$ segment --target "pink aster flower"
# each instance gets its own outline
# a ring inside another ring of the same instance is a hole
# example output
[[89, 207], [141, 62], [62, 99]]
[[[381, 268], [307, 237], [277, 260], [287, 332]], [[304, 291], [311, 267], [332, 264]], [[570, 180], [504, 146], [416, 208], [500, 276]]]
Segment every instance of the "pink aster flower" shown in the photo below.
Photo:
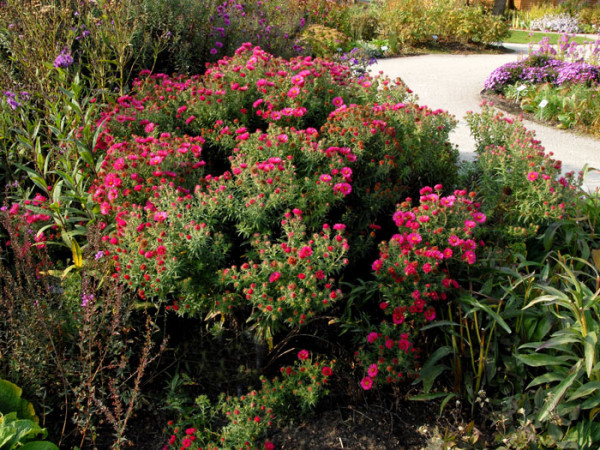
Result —
[[527, 180], [531, 182], [536, 180], [537, 179], [539, 175], [538, 172], [533, 171], [527, 174]]
[[350, 194], [352, 190], [352, 188], [350, 184], [346, 183], [339, 183], [333, 186], [335, 187], [333, 188], [334, 192], [340, 192], [345, 196]]
[[378, 333], [376, 332], [370, 332], [367, 337], [367, 341], [368, 343], [372, 343], [376, 341], [378, 337]]
[[272, 283], [276, 281], [281, 278], [281, 273], [276, 271], [271, 274], [269, 278], [269, 282]]
[[364, 390], [370, 390], [373, 384], [373, 380], [369, 377], [365, 377], [361, 380], [360, 384], [363, 389]]
[[298, 354], [298, 359], [302, 360], [303, 361], [309, 358], [309, 352], [306, 350], [301, 350]]
[[463, 259], [467, 261], [467, 263], [471, 265], [475, 263], [476, 261], [476, 256], [474, 252], [470, 250], [468, 251], [466, 251], [463, 256]]
[[343, 105], [344, 104], [344, 100], [340, 97], [334, 97], [332, 101], [332, 102], [334, 106], [339, 107]]
[[298, 257], [301, 259], [303, 259], [307, 258], [311, 256], [313, 252], [312, 248], [308, 246], [305, 246], [301, 248], [298, 253]]
[[378, 372], [378, 368], [377, 364], [372, 364], [368, 367], [367, 371], [368, 375], [370, 378], [374, 378], [377, 376]]

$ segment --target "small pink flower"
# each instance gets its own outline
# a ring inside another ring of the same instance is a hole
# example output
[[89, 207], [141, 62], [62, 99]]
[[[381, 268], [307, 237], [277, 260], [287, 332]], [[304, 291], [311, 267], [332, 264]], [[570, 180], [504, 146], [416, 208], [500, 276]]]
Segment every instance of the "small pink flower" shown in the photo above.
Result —
[[476, 256], [474, 252], [470, 250], [466, 252], [465, 252], [463, 256], [463, 259], [466, 260], [469, 265], [471, 265], [475, 263], [476, 261]]
[[463, 241], [455, 235], [451, 235], [448, 239], [449, 244], [454, 247], [461, 245]]
[[472, 214], [472, 217], [474, 221], [480, 224], [484, 223], [486, 220], [486, 215], [480, 212], [476, 212]]
[[154, 123], [150, 122], [145, 127], [145, 132], [148, 133], [148, 134], [153, 132], [155, 128], [156, 125]]
[[363, 389], [364, 390], [370, 390], [373, 384], [373, 380], [369, 377], [365, 377], [361, 380], [360, 384]]
[[334, 192], [340, 192], [345, 196], [351, 193], [352, 189], [351, 185], [347, 183], [338, 183], [333, 187]]
[[536, 180], [537, 179], [539, 175], [538, 172], [533, 171], [527, 174], [527, 180], [531, 182]]
[[372, 378], [374, 378], [377, 376], [378, 372], [378, 368], [377, 364], [371, 364], [367, 370], [368, 376]]
[[332, 102], [334, 106], [339, 107], [343, 105], [344, 104], [344, 100], [340, 97], [334, 97], [332, 101]]
[[298, 96], [300, 92], [300, 90], [297, 86], [294, 86], [288, 91], [287, 96], [290, 98], [294, 98]]
[[298, 257], [301, 259], [303, 259], [307, 258], [311, 256], [313, 252], [312, 248], [308, 246], [305, 246], [301, 248], [298, 253]]
[[432, 307], [424, 311], [424, 316], [427, 321], [431, 321], [435, 319], [436, 315], [435, 309]]
[[372, 343], [376, 341], [378, 337], [378, 333], [376, 332], [370, 332], [367, 337], [367, 341], [368, 343]]
[[403, 313], [399, 307], [397, 308], [395, 308], [392, 318], [394, 323], [398, 325], [403, 323], [405, 319], [404, 313]]
[[303, 361], [309, 358], [309, 352], [306, 350], [301, 350], [298, 354], [298, 359], [302, 360]]
[[271, 274], [269, 278], [269, 282], [272, 283], [280, 279], [281, 275], [281, 273], [276, 271]]
[[168, 216], [166, 212], [161, 212], [163, 211], [155, 213], [154, 218], [154, 220], [158, 222], [162, 222], [166, 220]]
[[292, 84], [302, 87], [304, 84], [304, 78], [302, 75], [296, 74], [298, 75], [294, 75], [291, 79]]

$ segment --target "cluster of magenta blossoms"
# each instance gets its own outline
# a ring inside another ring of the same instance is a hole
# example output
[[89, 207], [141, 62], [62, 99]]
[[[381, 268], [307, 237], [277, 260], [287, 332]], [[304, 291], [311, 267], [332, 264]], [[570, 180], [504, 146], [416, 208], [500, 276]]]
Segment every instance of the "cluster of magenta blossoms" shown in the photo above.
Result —
[[402, 377], [420, 351], [413, 341], [418, 338], [417, 332], [422, 325], [435, 319], [437, 303], [447, 301], [452, 292], [460, 288], [459, 284], [453, 276], [463, 267], [473, 265], [477, 260], [477, 249], [483, 244], [475, 238], [477, 230], [486, 220], [486, 216], [478, 210], [480, 205], [473, 200], [474, 194], [458, 189], [451, 195], [441, 196], [441, 185], [421, 189], [418, 206], [413, 206], [410, 198], [398, 206], [393, 218], [399, 232], [379, 245], [379, 258], [373, 262], [372, 268], [378, 281], [382, 300], [379, 306], [387, 318], [366, 337], [366, 344], [359, 353], [359, 360], [366, 369], [367, 373], [361, 384], [364, 389], [369, 389], [378, 377], [392, 383]]
[[307, 350], [300, 350], [297, 356], [297, 360], [291, 365], [280, 367], [280, 376], [270, 379], [261, 376], [261, 387], [238, 397], [228, 397], [222, 396], [216, 404], [212, 405], [206, 397], [201, 397], [196, 401], [203, 409], [204, 420], [199, 422], [169, 422], [171, 435], [164, 449], [187, 449], [254, 448], [275, 449], [274, 444], [265, 438], [268, 431], [274, 427], [277, 422], [309, 409], [327, 392], [326, 386], [335, 366], [335, 361], [315, 361]]

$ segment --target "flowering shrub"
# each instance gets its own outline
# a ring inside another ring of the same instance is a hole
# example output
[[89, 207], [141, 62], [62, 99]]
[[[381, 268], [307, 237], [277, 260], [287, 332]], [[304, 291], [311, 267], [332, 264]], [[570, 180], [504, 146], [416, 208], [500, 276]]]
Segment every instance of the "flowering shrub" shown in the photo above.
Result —
[[436, 185], [434, 189], [427, 187], [420, 190], [419, 206], [412, 207], [410, 198], [399, 205], [393, 219], [400, 232], [387, 241], [381, 242], [379, 246], [379, 258], [372, 263], [382, 300], [379, 306], [386, 316], [391, 316], [391, 321], [384, 320], [378, 328], [367, 336], [367, 344], [359, 354], [360, 363], [367, 368], [367, 379], [363, 379], [362, 385], [364, 389], [370, 389], [378, 374], [382, 374], [386, 382], [396, 381], [403, 376], [404, 372], [413, 370], [412, 360], [420, 351], [413, 343], [417, 338], [417, 330], [424, 324], [436, 319], [436, 304], [447, 300], [449, 294], [460, 286], [454, 277], [463, 265], [473, 265], [477, 260], [476, 251], [481, 244], [475, 237], [478, 227], [485, 223], [487, 217], [478, 210], [479, 204], [473, 201], [474, 193], [456, 189], [452, 195], [441, 196], [442, 185]]
[[558, 86], [568, 83], [580, 83], [590, 86], [600, 81], [600, 67], [582, 62], [569, 62], [542, 56], [531, 56], [517, 62], [510, 62], [503, 65], [493, 71], [484, 83], [484, 88], [490, 90], [501, 92], [508, 85], [512, 85], [518, 83], [530, 83], [534, 84], [543, 83], [552, 83]]
[[484, 201], [482, 206], [487, 215], [507, 226], [548, 223], [574, 213], [574, 206], [582, 180], [570, 173], [563, 176], [561, 172], [561, 162], [552, 159], [552, 154], [546, 154], [539, 141], [535, 140], [533, 133], [525, 129], [521, 121], [508, 118], [484, 104], [482, 114], [468, 114], [467, 120], [477, 143], [479, 179], [479, 189]]
[[301, 211], [297, 210], [293, 215], [288, 213], [282, 223], [284, 240], [276, 244], [270, 241], [268, 236], [255, 235], [251, 243], [253, 248], [249, 255], [248, 262], [220, 271], [221, 282], [228, 288], [216, 307], [224, 314], [239, 306], [251, 305], [254, 311], [247, 321], [256, 322], [260, 330], [259, 335], [272, 339], [273, 333], [284, 323], [297, 326], [304, 324], [318, 313], [330, 307], [334, 302], [342, 297], [341, 290], [335, 288], [335, 280], [331, 277], [341, 271], [348, 261], [345, 257], [349, 245], [341, 235], [346, 226], [337, 223], [333, 228], [325, 224], [321, 233], [315, 233], [309, 240], [302, 222]]
[[529, 56], [521, 61], [508, 63], [494, 70], [484, 83], [484, 88], [517, 101], [524, 111], [535, 114], [540, 120], [558, 122], [558, 127], [565, 128], [578, 127], [589, 133], [598, 134], [600, 119], [600, 103], [597, 98], [600, 87], [600, 41], [596, 40], [585, 45], [578, 45], [575, 41], [571, 41], [571, 36], [564, 34], [556, 47], [550, 45], [548, 37], [543, 39], [536, 50], [530, 49]]
[[[134, 97], [127, 97], [103, 117], [112, 119], [109, 124], [111, 135], [125, 137], [133, 133], [145, 136], [147, 127], [154, 132], [165, 132], [193, 135], [204, 135], [210, 130], [214, 130], [211, 144], [234, 146], [236, 140], [228, 139], [234, 131], [245, 126], [250, 134], [257, 128], [267, 131], [268, 124], [272, 123], [299, 128], [319, 128], [332, 110], [339, 105], [334, 105], [333, 99], [339, 97], [343, 104], [362, 103], [369, 101], [384, 101], [389, 92], [378, 93], [378, 79], [354, 77], [351, 70], [346, 66], [319, 59], [305, 57], [288, 60], [279, 59], [259, 48], [245, 43], [232, 58], [226, 57], [208, 68], [203, 77], [180, 77], [173, 79], [161, 74], [134, 82], [136, 93]], [[407, 100], [408, 94], [398, 87], [395, 98], [397, 102]], [[244, 131], [239, 131], [239, 140], [245, 139]]]
[[313, 361], [308, 351], [302, 349], [298, 354], [298, 359], [293, 365], [280, 368], [281, 375], [270, 380], [264, 377], [260, 379], [262, 384], [260, 390], [253, 390], [239, 397], [221, 396], [216, 404], [212, 406], [206, 395], [196, 399], [195, 411], [188, 417], [183, 417], [176, 421], [170, 421], [169, 425], [172, 433], [165, 448], [179, 449], [184, 448], [256, 448], [258, 442], [264, 442], [264, 449], [274, 448], [272, 443], [263, 441], [269, 429], [277, 423], [292, 417], [293, 413], [306, 413], [317, 404], [319, 398], [327, 392], [326, 386], [329, 378], [333, 373], [334, 361]]

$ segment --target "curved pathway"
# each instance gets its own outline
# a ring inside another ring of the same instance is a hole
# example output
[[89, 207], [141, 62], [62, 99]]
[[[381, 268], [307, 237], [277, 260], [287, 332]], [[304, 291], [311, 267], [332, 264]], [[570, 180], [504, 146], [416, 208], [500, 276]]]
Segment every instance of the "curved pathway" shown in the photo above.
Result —
[[[372, 71], [382, 71], [391, 78], [399, 77], [419, 96], [419, 104], [426, 105], [434, 109], [445, 109], [459, 120], [459, 124], [450, 136], [451, 141], [458, 145], [462, 159], [474, 159], [474, 143], [464, 118], [467, 111], [479, 111], [481, 101], [480, 94], [485, 80], [494, 69], [507, 62], [517, 60], [521, 54], [527, 53], [527, 46], [505, 45], [511, 49], [512, 53], [496, 55], [463, 55], [437, 54], [385, 59], [380, 60], [372, 67]], [[580, 171], [586, 163], [591, 167], [600, 169], [600, 140], [528, 121], [523, 121], [528, 130], [534, 130], [537, 137], [548, 152], [553, 152], [554, 158], [562, 161], [564, 171]], [[588, 190], [593, 191], [600, 187], [600, 172], [591, 170], [583, 184]]]

